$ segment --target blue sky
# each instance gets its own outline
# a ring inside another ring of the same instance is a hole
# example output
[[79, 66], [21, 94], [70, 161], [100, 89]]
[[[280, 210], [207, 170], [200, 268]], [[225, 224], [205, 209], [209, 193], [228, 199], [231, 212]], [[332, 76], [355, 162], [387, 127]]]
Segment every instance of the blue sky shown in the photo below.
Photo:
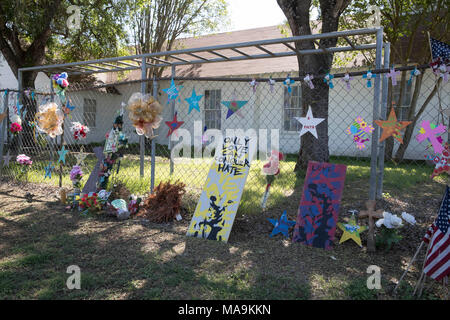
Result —
[[229, 5], [228, 10], [231, 23], [227, 31], [231, 31], [248, 29], [281, 24], [286, 19], [276, 0], [226, 0]]

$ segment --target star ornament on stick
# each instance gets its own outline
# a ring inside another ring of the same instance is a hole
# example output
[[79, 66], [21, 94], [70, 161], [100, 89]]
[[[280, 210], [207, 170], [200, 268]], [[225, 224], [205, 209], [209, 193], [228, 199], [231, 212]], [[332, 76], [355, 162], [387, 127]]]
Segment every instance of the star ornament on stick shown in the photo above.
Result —
[[65, 165], [65, 158], [66, 154], [70, 151], [66, 150], [65, 151], [65, 147], [64, 145], [60, 151], [58, 151], [59, 157], [58, 162], [63, 162]]
[[312, 113], [311, 106], [309, 106], [308, 111], [306, 115], [306, 117], [293, 117], [302, 124], [302, 128], [300, 132], [300, 137], [304, 134], [308, 132], [310, 132], [317, 140], [318, 138], [316, 128], [316, 126], [325, 120], [324, 118], [314, 118]]
[[383, 129], [379, 142], [383, 141], [391, 136], [401, 143], [404, 143], [401, 135], [401, 131], [412, 122], [410, 121], [397, 121], [397, 119], [394, 108], [392, 108], [389, 115], [388, 120], [375, 120], [375, 123]]
[[289, 238], [289, 228], [295, 226], [296, 222], [295, 221], [291, 221], [287, 219], [287, 214], [286, 210], [285, 210], [279, 220], [269, 218], [268, 220], [274, 225], [274, 228], [270, 236], [271, 237], [278, 234], [278, 233], [282, 233], [286, 238]]
[[51, 177], [52, 170], [55, 168], [52, 164], [52, 162], [48, 162], [50, 163], [45, 167], [45, 175], [44, 179], [48, 178], [47, 177], [51, 179], [52, 175]]
[[75, 157], [77, 161], [76, 160], [76, 165], [80, 166], [84, 166], [84, 160], [87, 156], [86, 152], [85, 154], [84, 152], [84, 148], [82, 148], [79, 153], [75, 155]]
[[194, 109], [196, 109], [199, 113], [200, 111], [199, 103], [203, 96], [204, 95], [196, 95], [195, 88], [194, 88], [192, 92], [191, 97], [185, 99], [185, 101], [187, 101], [189, 105], [188, 115]]
[[351, 239], [357, 243], [361, 248], [362, 246], [361, 240], [360, 236], [360, 233], [367, 230], [367, 226], [360, 226], [356, 224], [356, 220], [353, 214], [351, 218], [350, 218], [348, 223], [338, 223], [338, 227], [343, 231], [343, 234], [341, 238], [339, 243], [342, 243], [350, 239]]
[[178, 121], [177, 118], [177, 112], [175, 112], [174, 117], [172, 121], [165, 121], [166, 125], [170, 128], [169, 129], [168, 133], [166, 137], [168, 137], [180, 127], [184, 122], [185, 121]]

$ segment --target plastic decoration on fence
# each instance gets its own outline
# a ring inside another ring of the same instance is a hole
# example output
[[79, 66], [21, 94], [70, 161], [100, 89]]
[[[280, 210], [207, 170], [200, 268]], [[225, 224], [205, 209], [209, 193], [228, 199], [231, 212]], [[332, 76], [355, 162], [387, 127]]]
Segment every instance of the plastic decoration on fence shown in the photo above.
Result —
[[[385, 144], [385, 161], [384, 179], [396, 178], [402, 184], [402, 172], [409, 171], [413, 165], [417, 173], [413, 181], [426, 181], [445, 182], [448, 171], [448, 153], [445, 148], [448, 132], [434, 131], [441, 125], [448, 127], [448, 116], [442, 113], [450, 96], [450, 83], [445, 81], [439, 63], [435, 69], [413, 66], [404, 71], [396, 67], [404, 76], [396, 75], [397, 85], [391, 87], [390, 99], [385, 106], [380, 100], [380, 115], [373, 116], [375, 83], [385, 79], [390, 70], [377, 70], [373, 68], [349, 70], [351, 91], [346, 89], [345, 71], [333, 70], [326, 79], [324, 74], [299, 74], [293, 70], [257, 74], [241, 75], [237, 78], [215, 77], [208, 80], [194, 77], [170, 79], [117, 81], [96, 86], [87, 80], [71, 80], [67, 88], [55, 87], [49, 82], [47, 88], [31, 89], [21, 95], [15, 90], [0, 90], [0, 175], [4, 178], [73, 189], [69, 174], [74, 165], [80, 165], [84, 174], [81, 184], [82, 193], [97, 192], [99, 173], [106, 172], [108, 176], [106, 189], [111, 189], [113, 184], [120, 181], [132, 194], [143, 195], [161, 182], [178, 180], [186, 184], [186, 195], [198, 201], [224, 136], [251, 136], [250, 147], [254, 149], [246, 182], [240, 194], [239, 212], [260, 214], [263, 210], [262, 203], [267, 212], [276, 209], [269, 217], [278, 219], [287, 199], [301, 188], [303, 176], [295, 172], [302, 139], [310, 135], [313, 142], [327, 144], [329, 149], [329, 162], [348, 165], [347, 177], [362, 190], [369, 190], [372, 143]], [[114, 135], [109, 135], [117, 115], [123, 109], [122, 134], [128, 138], [128, 147], [121, 149], [122, 157], [108, 170], [102, 171], [103, 158], [117, 142]], [[316, 84], [334, 86], [329, 91], [327, 120], [316, 104], [304, 105], [305, 95], [315, 94], [318, 88], [311, 89], [308, 82], [312, 77]], [[279, 173], [271, 176], [264, 174], [263, 167], [271, 161], [272, 151], [283, 153], [283, 160], [279, 162]], [[30, 157], [34, 163], [27, 170], [27, 176], [21, 173], [22, 168], [15, 160], [20, 153]], [[169, 127], [164, 123], [173, 121], [176, 112], [176, 122], [184, 122], [175, 134], [169, 134]], [[410, 114], [412, 102], [416, 103], [414, 117], [427, 101], [426, 109], [415, 120]], [[221, 196], [216, 196], [215, 205], [219, 210], [232, 207], [221, 201]], [[382, 193], [397, 192], [396, 184], [385, 184]], [[12, 119], [21, 125], [22, 131], [11, 132]], [[328, 141], [323, 141], [318, 133], [322, 128], [327, 130]], [[404, 100], [400, 101], [400, 90], [403, 85], [410, 86], [404, 93]], [[395, 118], [389, 119], [392, 102], [395, 102]], [[422, 86], [416, 100], [413, 94], [418, 83]], [[144, 84], [149, 88], [146, 94], [139, 93]], [[210, 207], [211, 200], [201, 200], [202, 205]], [[66, 152], [61, 162], [59, 153], [64, 148]], [[172, 93], [169, 106], [166, 91]], [[438, 79], [442, 79], [438, 90], [436, 84]], [[321, 122], [307, 122], [308, 112], [311, 120]], [[373, 135], [378, 130], [378, 139]]]

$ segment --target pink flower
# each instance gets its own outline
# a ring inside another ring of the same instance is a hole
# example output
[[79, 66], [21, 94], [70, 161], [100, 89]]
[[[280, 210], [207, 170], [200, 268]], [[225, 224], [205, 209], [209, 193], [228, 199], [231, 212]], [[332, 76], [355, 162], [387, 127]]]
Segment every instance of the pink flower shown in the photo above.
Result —
[[32, 164], [32, 160], [29, 158], [31, 157], [29, 157], [24, 154], [19, 154], [16, 158], [16, 162], [20, 163], [18, 164], [26, 165], [30, 165]]
[[11, 133], [16, 134], [21, 131], [22, 131], [22, 127], [19, 123], [15, 122], [11, 124], [10, 129]]

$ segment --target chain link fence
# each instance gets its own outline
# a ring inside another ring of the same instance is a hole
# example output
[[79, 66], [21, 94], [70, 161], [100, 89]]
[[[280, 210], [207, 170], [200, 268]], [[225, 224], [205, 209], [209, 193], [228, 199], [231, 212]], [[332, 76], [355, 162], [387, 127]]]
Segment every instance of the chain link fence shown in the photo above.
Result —
[[[163, 89], [170, 87], [170, 80], [160, 78], [157, 82], [145, 81], [149, 92], [157, 92], [157, 99], [164, 108], [160, 127], [156, 131], [157, 137], [151, 140], [138, 136], [129, 119], [125, 107], [123, 131], [128, 138], [128, 146], [123, 151], [124, 155], [115, 166], [110, 181], [110, 186], [117, 181], [123, 182], [132, 193], [141, 194], [150, 192], [152, 185], [152, 146], [154, 146], [154, 186], [165, 180], [184, 182], [189, 195], [196, 201], [205, 183], [213, 158], [216, 144], [220, 141], [219, 134], [249, 136], [253, 139], [252, 162], [240, 206], [240, 212], [257, 212], [261, 210], [261, 202], [267, 183], [262, 167], [266, 163], [272, 149], [279, 149], [285, 156], [280, 166], [280, 172], [271, 185], [267, 208], [279, 206], [303, 184], [304, 173], [297, 174], [294, 170], [301, 145], [299, 132], [303, 126], [294, 117], [305, 117], [307, 108], [302, 108], [302, 87], [299, 81], [291, 85], [291, 90], [279, 80], [272, 86], [266, 81], [260, 81], [255, 87], [247, 80], [235, 80], [228, 78], [210, 80], [192, 79], [176, 79], [175, 84], [181, 87], [179, 97], [171, 103]], [[115, 117], [133, 93], [140, 92], [143, 82], [139, 80], [96, 86], [82, 82], [72, 82], [66, 93], [66, 98], [73, 110], [64, 117], [64, 134], [53, 139], [36, 128], [35, 118], [36, 108], [47, 101], [53, 101], [61, 105], [60, 98], [50, 88], [24, 92], [21, 101], [17, 91], [3, 89], [0, 99], [0, 111], [12, 110], [19, 105], [25, 114], [22, 118], [23, 131], [16, 136], [11, 134], [9, 117], [5, 118], [2, 126], [3, 160], [0, 164], [1, 175], [9, 179], [61, 186], [72, 188], [69, 173], [73, 166], [85, 155], [82, 167], [85, 176], [81, 182], [85, 181], [98, 161], [93, 151], [96, 146], [104, 147], [105, 135], [111, 130]], [[396, 113], [399, 121], [410, 121], [426, 103], [424, 110], [415, 122], [415, 127], [404, 156], [399, 158], [397, 153], [400, 143], [391, 139], [385, 141], [384, 187], [383, 192], [393, 192], [398, 184], [419, 183], [429, 179], [434, 167], [433, 149], [425, 142], [419, 143], [415, 138], [419, 132], [422, 120], [428, 120], [435, 124], [443, 123], [448, 128], [448, 119], [439, 111], [448, 108], [450, 92], [448, 83], [442, 83], [439, 90], [435, 90], [436, 78], [430, 69], [425, 69], [419, 93], [415, 98], [415, 79], [408, 83], [410, 72], [406, 71], [406, 82], [401, 90], [401, 82], [396, 86], [389, 85], [387, 105], [388, 110], [394, 100]], [[330, 162], [347, 164], [347, 183], [359, 183], [362, 189], [369, 190], [370, 164], [372, 136], [362, 145], [355, 142], [354, 135], [346, 131], [358, 117], [368, 125], [376, 126], [373, 122], [373, 90], [361, 76], [356, 76], [350, 82], [351, 89], [339, 78], [334, 78], [334, 88], [329, 90], [329, 112], [328, 121], [318, 125], [328, 125], [328, 139]], [[69, 129], [73, 122], [79, 122], [90, 129], [86, 139], [75, 140]], [[25, 173], [15, 159], [18, 154], [25, 154], [31, 157], [33, 164]], [[177, 121], [184, 121], [180, 128], [169, 136], [166, 121], [171, 122], [176, 114]], [[198, 109], [190, 107], [186, 99], [192, 96], [194, 88], [196, 95], [202, 95]], [[235, 102], [242, 107], [237, 112], [231, 113], [224, 102]], [[58, 159], [62, 146], [68, 151], [64, 164]], [[269, 75], [275, 78], [285, 78], [287, 73]], [[143, 162], [141, 162], [141, 142], [144, 147]], [[416, 104], [415, 111], [411, 112], [412, 101]], [[47, 168], [54, 165], [50, 175]], [[447, 142], [447, 134], [442, 134], [443, 139]]]

